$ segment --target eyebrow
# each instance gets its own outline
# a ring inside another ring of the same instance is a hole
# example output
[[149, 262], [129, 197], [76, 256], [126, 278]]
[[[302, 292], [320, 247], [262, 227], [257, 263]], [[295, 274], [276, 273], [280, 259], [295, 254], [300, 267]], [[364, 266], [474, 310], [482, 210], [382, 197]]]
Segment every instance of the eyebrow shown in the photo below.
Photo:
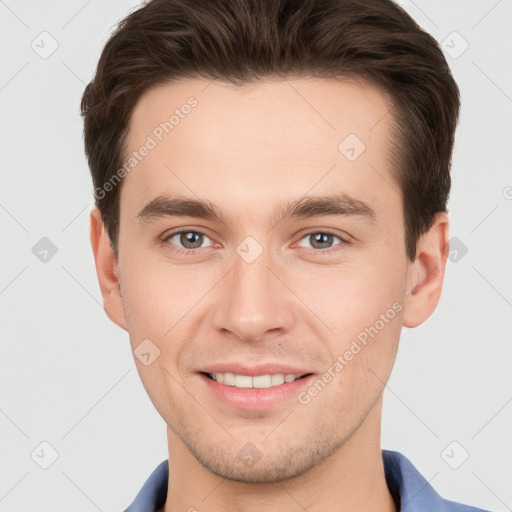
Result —
[[[297, 200], [279, 204], [274, 213], [274, 221], [278, 222], [284, 219], [297, 218], [309, 218], [323, 216], [358, 216], [376, 224], [376, 213], [370, 205], [345, 193], [337, 193], [319, 196], [305, 196]], [[172, 197], [160, 195], [148, 202], [138, 213], [136, 217], [139, 223], [146, 223], [169, 216], [185, 216], [210, 220], [218, 220], [226, 224], [227, 217], [221, 208], [210, 201], [179, 196]]]

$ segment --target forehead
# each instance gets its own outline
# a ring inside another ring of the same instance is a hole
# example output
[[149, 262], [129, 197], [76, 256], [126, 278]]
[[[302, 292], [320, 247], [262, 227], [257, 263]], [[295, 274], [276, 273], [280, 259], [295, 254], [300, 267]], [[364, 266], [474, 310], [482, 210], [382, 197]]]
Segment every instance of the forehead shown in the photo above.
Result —
[[170, 194], [203, 198], [239, 209], [245, 204], [245, 212], [262, 212], [263, 205], [286, 198], [292, 200], [311, 193], [343, 192], [385, 206], [386, 193], [397, 203], [397, 188], [391, 176], [388, 150], [390, 146], [391, 100], [386, 94], [364, 82], [348, 80], [305, 79], [255, 82], [242, 87], [222, 82], [202, 80], [184, 80], [152, 88], [141, 97], [132, 113], [126, 147], [126, 158], [146, 145], [150, 148], [126, 176], [121, 195], [121, 209], [124, 201], [133, 211], [158, 195]]
[[[307, 148], [316, 147], [332, 147], [332, 143], [351, 131], [370, 144], [384, 132], [390, 119], [387, 115], [391, 107], [391, 100], [387, 94], [365, 82], [346, 79], [304, 79], [272, 81], [268, 80], [237, 86], [225, 82], [201, 80], [183, 80], [154, 87], [144, 93], [133, 109], [129, 127], [129, 146], [134, 145], [145, 136], [170, 120], [174, 140], [181, 143], [189, 141], [188, 132], [193, 130], [208, 152], [215, 150], [209, 143], [223, 141], [221, 150], [230, 149], [232, 158], [237, 149], [245, 154], [258, 142], [279, 142], [281, 155], [285, 149], [297, 150], [297, 145], [306, 143]], [[193, 97], [198, 104], [192, 108], [187, 107]], [[253, 145], [249, 144], [251, 135], [255, 137]], [[261, 153], [258, 148], [260, 158], [266, 155]], [[239, 142], [245, 142], [241, 148]]]

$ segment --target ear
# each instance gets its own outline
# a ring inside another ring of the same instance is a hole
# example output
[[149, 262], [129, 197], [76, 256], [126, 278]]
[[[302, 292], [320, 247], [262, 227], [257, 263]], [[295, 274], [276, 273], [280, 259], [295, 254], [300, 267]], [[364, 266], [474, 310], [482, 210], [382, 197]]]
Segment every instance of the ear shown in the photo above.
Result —
[[424, 322], [434, 311], [439, 301], [441, 294], [447, 258], [449, 251], [449, 219], [446, 213], [441, 212], [436, 215], [433, 227], [418, 240], [416, 260], [409, 264], [407, 280], [407, 294], [405, 300], [403, 319], [403, 326], [411, 328], [416, 327]]
[[101, 213], [96, 206], [90, 213], [90, 238], [93, 251], [98, 279], [103, 299], [104, 309], [109, 319], [127, 331], [126, 321], [118, 277], [118, 268], [107, 232], [102, 219]]

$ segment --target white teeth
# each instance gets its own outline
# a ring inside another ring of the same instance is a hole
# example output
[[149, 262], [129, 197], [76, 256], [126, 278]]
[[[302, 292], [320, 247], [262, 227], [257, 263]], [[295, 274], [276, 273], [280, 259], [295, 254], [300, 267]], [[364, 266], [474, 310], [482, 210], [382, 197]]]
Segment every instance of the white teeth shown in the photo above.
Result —
[[235, 381], [234, 383], [235, 387], [244, 388], [251, 388], [252, 386], [252, 380], [253, 380], [251, 376], [235, 375]]
[[[231, 373], [224, 373], [223, 376], [223, 384], [231, 386], [234, 386], [235, 384], [235, 375]], [[220, 374], [218, 373], [216, 374], [212, 374], [217, 376]]]
[[281, 374], [276, 374], [271, 376], [271, 382], [272, 386], [280, 385], [284, 383], [285, 379], [285, 375]]
[[271, 387], [272, 383], [271, 382], [271, 376], [269, 375], [262, 375], [260, 376], [256, 376], [252, 378], [253, 386], [255, 388], [266, 388]]
[[280, 385], [286, 383], [292, 382], [301, 376], [298, 375], [290, 374], [277, 374], [269, 375], [271, 374], [257, 376], [253, 377], [244, 375], [236, 375], [232, 373], [213, 373], [209, 375], [219, 383], [240, 388], [267, 388]]

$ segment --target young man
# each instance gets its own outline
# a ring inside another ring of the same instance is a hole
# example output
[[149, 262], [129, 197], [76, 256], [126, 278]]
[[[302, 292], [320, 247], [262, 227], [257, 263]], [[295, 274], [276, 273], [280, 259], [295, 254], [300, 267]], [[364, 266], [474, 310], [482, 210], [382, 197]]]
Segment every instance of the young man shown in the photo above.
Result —
[[86, 151], [95, 187], [96, 206], [91, 213], [91, 238], [106, 314], [129, 333], [137, 367], [145, 389], [167, 425], [168, 454], [139, 492], [127, 511], [344, 511], [478, 511], [442, 498], [403, 454], [380, 448], [382, 394], [394, 363], [402, 326], [417, 327], [433, 313], [440, 299], [448, 250], [449, 224], [446, 207], [450, 186], [450, 161], [459, 108], [459, 92], [438, 44], [391, 0], [316, 0], [296, 2], [281, 0], [154, 0], [126, 17], [105, 46], [93, 81], [87, 86], [82, 101]]

